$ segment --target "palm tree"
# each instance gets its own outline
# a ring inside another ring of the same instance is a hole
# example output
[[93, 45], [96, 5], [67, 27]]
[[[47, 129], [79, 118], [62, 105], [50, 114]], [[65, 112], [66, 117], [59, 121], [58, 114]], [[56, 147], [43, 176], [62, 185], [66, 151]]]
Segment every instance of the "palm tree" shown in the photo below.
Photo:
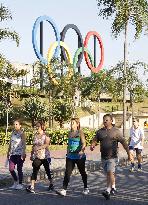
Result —
[[[14, 31], [10, 31], [9, 28], [3, 28], [5, 29], [0, 28], [0, 41], [4, 40], [5, 39], [11, 39], [16, 42], [17, 46], [19, 45], [19, 35]], [[12, 19], [12, 17], [11, 13], [7, 7], [3, 6], [3, 4], [1, 4], [0, 9], [0, 22], [7, 20]]]
[[124, 31], [124, 69], [123, 74], [124, 78], [124, 82], [123, 87], [124, 85], [123, 94], [123, 136], [125, 136], [126, 124], [126, 93], [127, 81], [126, 77], [127, 77], [126, 73], [127, 73], [126, 69], [127, 55], [127, 39], [129, 26], [130, 24], [134, 26], [135, 28], [135, 39], [139, 38], [141, 33], [142, 33], [143, 29], [147, 24], [148, 20], [148, 4], [147, 0], [97, 0], [97, 2], [99, 10], [99, 16], [104, 16], [102, 17], [108, 19], [109, 17], [114, 18], [112, 25], [112, 33], [115, 38], [117, 38], [122, 31]]

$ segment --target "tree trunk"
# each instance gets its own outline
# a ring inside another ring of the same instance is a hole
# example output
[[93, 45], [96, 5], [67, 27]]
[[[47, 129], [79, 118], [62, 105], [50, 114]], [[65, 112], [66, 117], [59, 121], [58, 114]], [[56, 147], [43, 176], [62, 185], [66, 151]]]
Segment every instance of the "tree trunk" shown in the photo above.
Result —
[[124, 67], [123, 76], [124, 80], [123, 89], [123, 137], [125, 137], [126, 127], [126, 96], [127, 80], [127, 75], [126, 77], [127, 71], [126, 67], [127, 59], [127, 36], [128, 24], [128, 20], [125, 25], [125, 33], [124, 48]]
[[98, 105], [99, 103], [98, 108], [98, 129], [100, 125], [100, 99], [101, 93], [99, 91], [98, 100]]

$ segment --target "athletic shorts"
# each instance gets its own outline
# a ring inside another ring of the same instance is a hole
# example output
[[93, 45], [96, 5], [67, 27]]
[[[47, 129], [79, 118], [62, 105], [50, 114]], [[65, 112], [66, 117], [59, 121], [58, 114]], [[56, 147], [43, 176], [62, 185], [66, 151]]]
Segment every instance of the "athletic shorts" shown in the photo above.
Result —
[[102, 159], [102, 166], [104, 170], [105, 174], [106, 173], [110, 171], [114, 173], [115, 173], [116, 161], [117, 160], [113, 158], [111, 159], [106, 159], [108, 160]]
[[142, 150], [143, 149], [134, 148], [133, 146], [129, 146], [130, 153], [132, 151], [136, 151], [136, 154], [141, 154]]

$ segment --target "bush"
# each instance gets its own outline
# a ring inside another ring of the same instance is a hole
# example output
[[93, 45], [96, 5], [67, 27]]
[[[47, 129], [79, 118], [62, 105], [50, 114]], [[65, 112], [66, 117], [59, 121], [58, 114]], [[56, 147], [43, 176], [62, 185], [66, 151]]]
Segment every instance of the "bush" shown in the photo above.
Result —
[[[68, 134], [69, 130], [61, 130], [63, 129], [57, 130], [53, 130], [47, 129], [46, 133], [50, 136], [51, 141], [51, 145], [66, 145], [68, 141]], [[95, 130], [91, 130], [86, 128], [84, 129], [83, 129], [85, 136], [87, 145], [90, 145], [91, 141], [95, 134]], [[33, 130], [25, 130], [26, 140], [26, 144], [28, 145], [32, 145], [33, 142], [34, 132]], [[5, 133], [1, 131], [0, 134], [0, 145], [4, 145]], [[11, 132], [8, 132], [8, 137], [6, 143], [6, 144], [10, 144], [9, 143]]]

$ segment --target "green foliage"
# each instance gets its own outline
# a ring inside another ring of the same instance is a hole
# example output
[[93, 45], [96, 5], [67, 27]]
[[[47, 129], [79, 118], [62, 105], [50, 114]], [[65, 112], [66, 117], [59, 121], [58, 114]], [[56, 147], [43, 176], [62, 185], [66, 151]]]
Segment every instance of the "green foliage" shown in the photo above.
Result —
[[[47, 130], [46, 133], [50, 136], [51, 144], [52, 145], [67, 145], [68, 139], [68, 134], [69, 130], [65, 130], [61, 129], [59, 130]], [[86, 128], [84, 129], [83, 130], [85, 137], [87, 145], [87, 146], [90, 145], [90, 144], [92, 140], [95, 135], [95, 130], [91, 130]], [[28, 145], [32, 145], [33, 141], [34, 132], [35, 131], [31, 130], [26, 131], [28, 130], [25, 131], [26, 139], [26, 144]], [[1, 131], [0, 134], [0, 145], [4, 145], [5, 133]], [[6, 144], [10, 144], [9, 143], [11, 132], [8, 132], [8, 136]]]
[[39, 98], [30, 97], [32, 98], [25, 100], [23, 108], [23, 113], [25, 118], [31, 120], [32, 124], [33, 127], [35, 122], [36, 121], [40, 119], [42, 119], [46, 121], [47, 119], [47, 108], [44, 102], [43, 104], [39, 99]]
[[112, 26], [112, 32], [115, 37], [116, 37], [125, 29], [125, 25], [128, 23], [131, 23], [135, 28], [135, 38], [138, 38], [142, 32], [143, 28], [148, 25], [148, 4], [147, 0], [122, 0], [97, 0], [98, 4], [99, 11], [99, 15], [102, 16], [107, 19], [110, 17], [114, 17], [114, 20]]
[[[0, 41], [6, 39], [11, 39], [16, 42], [17, 46], [19, 45], [19, 36], [15, 31], [11, 31], [7, 28], [3, 28], [5, 29], [0, 29]], [[0, 22], [4, 21], [4, 20], [8, 21], [6, 20], [12, 19], [12, 17], [11, 13], [8, 8], [1, 4], [0, 9]]]
[[61, 100], [56, 100], [53, 105], [52, 115], [53, 115], [56, 122], [57, 120], [60, 124], [60, 126], [61, 128], [65, 120], [66, 121], [70, 120], [71, 116], [72, 118], [73, 109], [72, 104], [69, 103], [69, 102]]
[[89, 97], [97, 99], [100, 95], [102, 93], [109, 93], [110, 91], [110, 84], [112, 81], [111, 82], [112, 77], [108, 71], [105, 71], [104, 69], [102, 70], [98, 73], [92, 73], [90, 77], [86, 77], [82, 79], [81, 93], [84, 98], [87, 97]]
[[[136, 61], [138, 62], [132, 63], [127, 62], [126, 64], [126, 68], [127, 78], [126, 76], [127, 84], [127, 88], [129, 92], [132, 92], [132, 94], [135, 100], [137, 101], [141, 101], [144, 97], [145, 89], [144, 85], [144, 81], [139, 75], [139, 73], [144, 74], [148, 69], [148, 65], [142, 62]], [[123, 87], [125, 79], [124, 78], [123, 74], [124, 64], [123, 62], [119, 62], [116, 66], [111, 68], [109, 72], [114, 76], [115, 82], [114, 84], [111, 84], [113, 98], [121, 98], [123, 91]]]

